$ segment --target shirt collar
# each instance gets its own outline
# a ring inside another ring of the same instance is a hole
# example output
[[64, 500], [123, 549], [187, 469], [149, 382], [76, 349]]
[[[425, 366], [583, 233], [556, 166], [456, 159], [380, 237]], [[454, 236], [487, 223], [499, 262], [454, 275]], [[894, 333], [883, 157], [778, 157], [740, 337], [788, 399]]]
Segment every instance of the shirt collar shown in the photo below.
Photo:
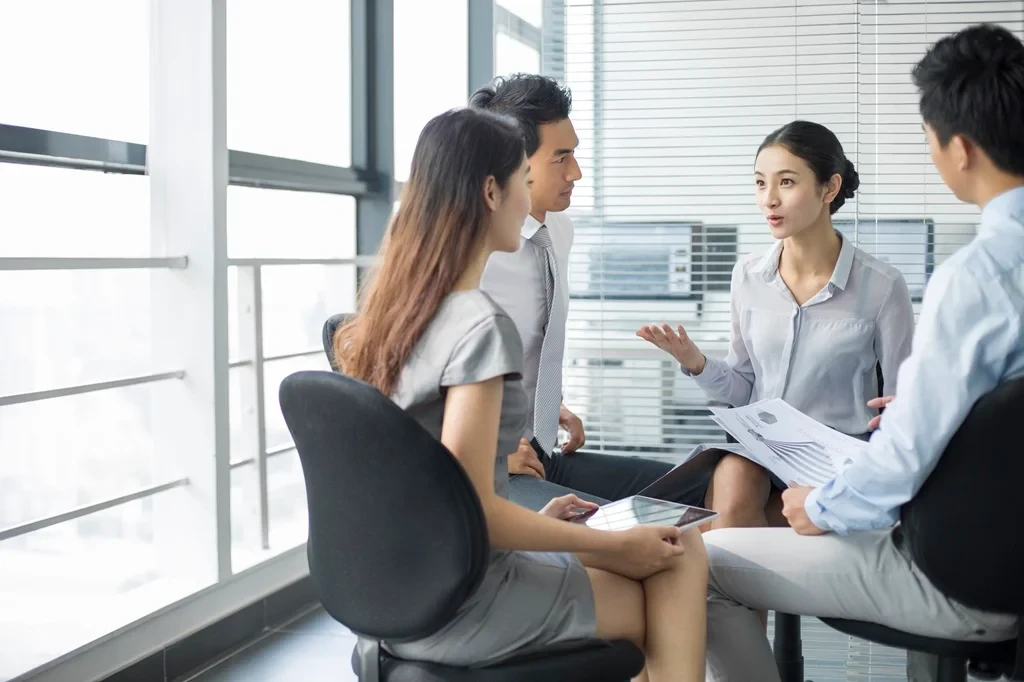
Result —
[[841, 250], [833, 273], [830, 282], [841, 290], [845, 290], [847, 284], [854, 260], [854, 255], [855, 247], [845, 238], [839, 233], [841, 241]]
[[[847, 285], [854, 260], [855, 248], [850, 242], [837, 232], [841, 240], [841, 250], [829, 283], [843, 291]], [[778, 275], [778, 271], [783, 242], [782, 240], [778, 240], [773, 247], [763, 258], [759, 266], [760, 271], [765, 281], [770, 282]]]
[[521, 233], [522, 237], [528, 240], [532, 238], [542, 225], [543, 224], [535, 219], [532, 215], [528, 215], [521, 229]]
[[1024, 223], [1024, 186], [1006, 191], [989, 201], [982, 212], [981, 221], [981, 230], [993, 230], [1009, 221], [1020, 223]]
[[772, 248], [762, 259], [759, 265], [759, 269], [765, 281], [769, 282], [777, 275], [781, 253], [783, 246], [783, 240], [777, 240]]

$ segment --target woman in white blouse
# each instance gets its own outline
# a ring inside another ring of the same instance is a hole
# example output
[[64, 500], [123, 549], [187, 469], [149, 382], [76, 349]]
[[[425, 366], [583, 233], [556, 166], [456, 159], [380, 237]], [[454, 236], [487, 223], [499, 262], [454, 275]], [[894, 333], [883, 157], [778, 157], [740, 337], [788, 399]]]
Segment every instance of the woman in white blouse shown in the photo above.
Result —
[[[733, 270], [731, 285], [731, 345], [725, 360], [706, 357], [681, 326], [647, 325], [636, 334], [672, 355], [712, 399], [735, 407], [775, 396], [840, 432], [866, 439], [870, 420], [876, 413], [866, 403], [880, 395], [876, 369], [880, 366], [886, 395], [895, 394], [897, 368], [910, 352], [914, 315], [907, 284], [898, 270], [853, 246], [833, 228], [831, 217], [853, 196], [860, 180], [836, 136], [823, 125], [797, 120], [769, 134], [757, 152], [754, 174], [757, 201], [777, 242], [769, 252], [742, 257]], [[786, 485], [750, 460], [729, 454], [716, 466], [704, 503], [721, 514], [712, 527], [745, 527], [786, 524], [781, 514], [780, 491]]]

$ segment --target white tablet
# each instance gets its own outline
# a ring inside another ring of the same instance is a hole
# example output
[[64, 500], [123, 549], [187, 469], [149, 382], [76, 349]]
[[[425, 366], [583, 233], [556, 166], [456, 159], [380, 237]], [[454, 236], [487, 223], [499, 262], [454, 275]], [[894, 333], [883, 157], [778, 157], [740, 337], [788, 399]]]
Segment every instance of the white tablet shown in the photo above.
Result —
[[718, 513], [710, 510], [636, 495], [607, 504], [591, 512], [585, 512], [572, 521], [582, 523], [594, 528], [605, 530], [626, 530], [637, 525], [650, 525], [675, 526], [681, 529], [687, 529], [718, 518]]

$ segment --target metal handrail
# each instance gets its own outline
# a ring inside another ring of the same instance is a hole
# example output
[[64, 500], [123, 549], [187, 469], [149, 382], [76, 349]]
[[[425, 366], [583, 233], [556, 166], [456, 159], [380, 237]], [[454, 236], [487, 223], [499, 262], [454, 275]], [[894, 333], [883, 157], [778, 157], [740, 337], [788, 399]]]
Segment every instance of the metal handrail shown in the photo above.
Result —
[[307, 265], [347, 265], [368, 266], [373, 264], [376, 258], [375, 256], [357, 256], [350, 258], [228, 258], [228, 266], [252, 267], [257, 266]]
[[[267, 449], [266, 453], [266, 457], [269, 458], [292, 451], [297, 449], [294, 444], [284, 444]], [[251, 457], [231, 462], [230, 467], [233, 470], [255, 463], [255, 458]]]
[[[264, 357], [263, 360], [264, 363], [312, 356], [321, 354], [325, 351], [321, 348], [309, 350]], [[254, 360], [250, 359], [233, 360], [229, 364], [229, 368], [233, 369], [239, 367], [248, 366], [252, 366]]]
[[158, 493], [185, 486], [189, 484], [189, 479], [183, 478], [147, 487], [125, 494], [98, 502], [78, 507], [68, 511], [0, 529], [0, 542], [108, 509], [117, 506], [154, 495]]
[[140, 258], [96, 257], [22, 257], [0, 258], [0, 271], [58, 271], [134, 269], [185, 269], [188, 265], [188, 256], [176, 257]]
[[186, 374], [182, 369], [174, 371], [129, 377], [120, 379], [84, 384], [52, 389], [0, 396], [0, 407], [27, 403], [63, 397], [145, 384], [174, 379], [183, 379]]

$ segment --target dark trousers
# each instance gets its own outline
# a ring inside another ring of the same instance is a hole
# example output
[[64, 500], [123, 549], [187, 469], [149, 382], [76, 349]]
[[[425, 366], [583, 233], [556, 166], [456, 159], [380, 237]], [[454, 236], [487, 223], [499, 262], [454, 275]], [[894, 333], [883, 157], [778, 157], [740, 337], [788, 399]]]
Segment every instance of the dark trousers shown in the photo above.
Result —
[[[636, 494], [674, 468], [670, 463], [636, 457], [580, 452], [569, 455], [553, 454], [541, 456], [546, 476], [544, 480], [527, 475], [510, 476], [510, 497], [514, 503], [538, 511], [553, 498], [570, 493], [599, 504], [617, 500]], [[701, 506], [710, 476], [709, 471], [694, 476], [670, 495], [661, 495], [662, 499], [690, 505]]]

